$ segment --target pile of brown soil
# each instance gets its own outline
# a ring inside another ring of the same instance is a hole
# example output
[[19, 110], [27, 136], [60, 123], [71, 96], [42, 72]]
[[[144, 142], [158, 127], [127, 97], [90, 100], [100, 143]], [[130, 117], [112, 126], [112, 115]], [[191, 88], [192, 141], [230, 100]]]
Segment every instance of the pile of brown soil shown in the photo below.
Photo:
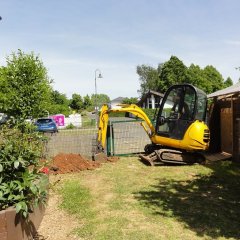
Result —
[[101, 163], [108, 162], [114, 162], [118, 160], [119, 159], [115, 157], [107, 158], [103, 160], [99, 161], [95, 161], [89, 160], [85, 158], [78, 154], [69, 154], [61, 153], [54, 157], [52, 162], [50, 165], [50, 173], [57, 174], [62, 173], [66, 173], [77, 172], [85, 170], [92, 170], [101, 166]]

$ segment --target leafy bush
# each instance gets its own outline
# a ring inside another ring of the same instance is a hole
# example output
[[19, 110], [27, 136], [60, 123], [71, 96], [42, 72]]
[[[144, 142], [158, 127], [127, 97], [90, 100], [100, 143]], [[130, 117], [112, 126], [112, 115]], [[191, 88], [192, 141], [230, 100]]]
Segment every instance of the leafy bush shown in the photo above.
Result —
[[70, 124], [66, 126], [66, 129], [72, 129], [76, 128], [71, 122]]
[[14, 205], [17, 213], [20, 212], [25, 218], [33, 205], [41, 201], [42, 203], [46, 198], [46, 186], [47, 176], [39, 171], [41, 167], [40, 160], [42, 154], [44, 141], [42, 136], [38, 133], [32, 130], [32, 126], [24, 124], [14, 126], [5, 125], [0, 131], [0, 211]]

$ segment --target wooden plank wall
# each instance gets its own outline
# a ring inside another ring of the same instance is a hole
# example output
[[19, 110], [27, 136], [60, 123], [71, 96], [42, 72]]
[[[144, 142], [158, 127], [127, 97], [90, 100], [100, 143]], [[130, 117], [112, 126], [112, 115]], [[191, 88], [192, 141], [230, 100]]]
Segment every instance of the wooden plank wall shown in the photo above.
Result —
[[240, 99], [237, 94], [236, 96], [232, 96], [225, 98], [220, 99], [214, 101], [210, 108], [209, 125], [211, 135], [210, 148], [210, 152], [217, 152], [222, 151], [233, 155], [233, 160], [239, 162], [240, 162]]

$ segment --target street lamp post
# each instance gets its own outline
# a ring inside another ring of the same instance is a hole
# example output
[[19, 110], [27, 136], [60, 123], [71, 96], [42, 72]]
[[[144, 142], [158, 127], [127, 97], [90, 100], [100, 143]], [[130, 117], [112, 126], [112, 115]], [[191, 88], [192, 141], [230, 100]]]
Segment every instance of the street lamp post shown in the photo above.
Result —
[[[98, 114], [97, 99], [97, 78], [103, 78], [103, 77], [100, 70], [98, 69], [96, 69], [95, 72], [95, 107], [96, 121], [96, 125], [97, 123], [98, 118]], [[98, 76], [97, 74], [98, 72]]]

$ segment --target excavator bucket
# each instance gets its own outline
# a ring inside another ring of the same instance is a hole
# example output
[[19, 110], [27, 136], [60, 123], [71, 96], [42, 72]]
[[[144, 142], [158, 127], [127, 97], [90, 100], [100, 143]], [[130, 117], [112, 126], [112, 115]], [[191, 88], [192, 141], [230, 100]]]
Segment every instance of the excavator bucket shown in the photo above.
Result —
[[107, 161], [108, 159], [107, 155], [105, 153], [101, 152], [94, 154], [92, 158], [92, 160], [97, 161]]
[[105, 153], [103, 148], [101, 144], [99, 143], [98, 138], [94, 139], [93, 138], [92, 147], [92, 160], [95, 161], [103, 160], [107, 160], [107, 155]]

